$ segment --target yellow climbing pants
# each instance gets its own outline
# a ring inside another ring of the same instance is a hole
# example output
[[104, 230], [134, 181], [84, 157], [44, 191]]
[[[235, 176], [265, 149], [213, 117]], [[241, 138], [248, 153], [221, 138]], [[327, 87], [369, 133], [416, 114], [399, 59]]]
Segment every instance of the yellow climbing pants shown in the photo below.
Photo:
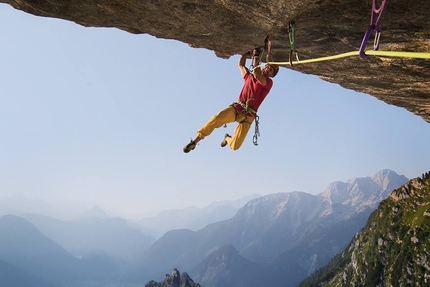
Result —
[[211, 118], [201, 129], [197, 131], [198, 136], [202, 139], [211, 134], [215, 128], [219, 128], [225, 124], [231, 123], [236, 121], [238, 124], [235, 129], [234, 134], [231, 138], [227, 138], [227, 142], [232, 150], [236, 150], [240, 148], [244, 141], [255, 117], [248, 115], [246, 115], [237, 111], [234, 107], [230, 106], [222, 110], [216, 115]]

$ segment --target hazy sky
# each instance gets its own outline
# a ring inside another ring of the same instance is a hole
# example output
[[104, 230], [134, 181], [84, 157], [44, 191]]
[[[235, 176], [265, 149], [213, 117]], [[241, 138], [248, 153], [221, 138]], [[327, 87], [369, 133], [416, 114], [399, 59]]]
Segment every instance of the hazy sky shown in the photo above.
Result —
[[148, 35], [134, 35], [117, 29], [87, 28], [62, 20], [38, 17], [15, 10], [8, 5], [0, 4], [1, 63], [0, 68], [0, 195], [18, 194], [48, 201], [69, 200], [95, 204], [123, 216], [138, 217], [145, 213], [194, 205], [204, 206], [214, 201], [239, 198], [252, 193], [265, 194], [280, 192], [303, 191], [314, 194], [322, 192], [332, 181], [345, 181], [353, 177], [370, 176], [386, 167], [411, 179], [430, 169], [430, 124], [402, 108], [391, 106], [368, 95], [354, 92], [323, 81], [318, 78], [283, 68], [275, 79], [273, 89], [259, 110], [261, 135], [258, 148], [252, 144], [253, 127], [242, 148], [236, 152], [219, 146], [226, 132], [232, 133], [235, 123], [216, 131], [187, 155], [181, 149], [210, 117], [237, 99], [243, 82], [237, 66], [238, 55], [227, 60], [218, 58], [212, 51], [192, 48], [177, 41], [158, 39]]

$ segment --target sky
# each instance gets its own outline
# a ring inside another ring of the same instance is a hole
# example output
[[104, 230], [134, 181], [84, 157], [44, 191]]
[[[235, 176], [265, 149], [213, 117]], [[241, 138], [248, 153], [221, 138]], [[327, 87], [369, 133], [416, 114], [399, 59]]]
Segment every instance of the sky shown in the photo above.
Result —
[[404, 109], [387, 104], [369, 95], [348, 90], [315, 77], [282, 67], [275, 79], [273, 89], [259, 109], [261, 134], [257, 147], [252, 144], [253, 126], [241, 149], [235, 151], [219, 147], [225, 133], [233, 133], [235, 124], [216, 130], [187, 155], [181, 150], [210, 117], [237, 100], [243, 81], [237, 67], [238, 55], [225, 59], [217, 58], [212, 50], [192, 48], [181, 42], [156, 38], [147, 34], [135, 35], [113, 28], [89, 28], [64, 20], [38, 17], [16, 10], [5, 4], [0, 4], [0, 80], [0, 195], [35, 198], [50, 202], [78, 202], [89, 206], [96, 205], [124, 218], [137, 218], [164, 210], [192, 206], [204, 207], [214, 201], [238, 199], [250, 194], [262, 195], [281, 192], [302, 191], [314, 194], [322, 192], [331, 182], [372, 175], [383, 169], [390, 169], [411, 179], [430, 170], [430, 124]]

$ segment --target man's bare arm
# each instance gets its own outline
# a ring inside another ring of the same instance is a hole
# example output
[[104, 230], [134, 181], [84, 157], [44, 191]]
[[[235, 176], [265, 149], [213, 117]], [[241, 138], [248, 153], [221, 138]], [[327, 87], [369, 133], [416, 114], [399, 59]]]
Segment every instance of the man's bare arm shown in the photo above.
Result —
[[239, 59], [238, 66], [240, 70], [242, 77], [242, 78], [247, 74], [248, 70], [246, 67], [246, 56], [250, 53], [248, 53], [241, 55], [241, 57]]

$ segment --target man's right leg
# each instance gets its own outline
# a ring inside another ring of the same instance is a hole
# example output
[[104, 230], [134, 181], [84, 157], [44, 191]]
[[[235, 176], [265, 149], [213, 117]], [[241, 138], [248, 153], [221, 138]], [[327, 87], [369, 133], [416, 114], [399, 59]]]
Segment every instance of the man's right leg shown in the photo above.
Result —
[[215, 128], [219, 128], [225, 124], [230, 123], [235, 121], [236, 117], [236, 111], [232, 106], [228, 106], [228, 107], [222, 110], [216, 115], [211, 118], [201, 129], [197, 131], [198, 137], [200, 137], [200, 139], [203, 139], [211, 134]]
[[228, 106], [228, 107], [222, 110], [216, 115], [211, 118], [201, 129], [197, 131], [197, 137], [189, 142], [183, 149], [184, 152], [187, 153], [194, 149], [198, 142], [211, 134], [215, 128], [219, 128], [225, 124], [230, 123], [235, 121], [236, 117], [236, 110], [232, 106]]

